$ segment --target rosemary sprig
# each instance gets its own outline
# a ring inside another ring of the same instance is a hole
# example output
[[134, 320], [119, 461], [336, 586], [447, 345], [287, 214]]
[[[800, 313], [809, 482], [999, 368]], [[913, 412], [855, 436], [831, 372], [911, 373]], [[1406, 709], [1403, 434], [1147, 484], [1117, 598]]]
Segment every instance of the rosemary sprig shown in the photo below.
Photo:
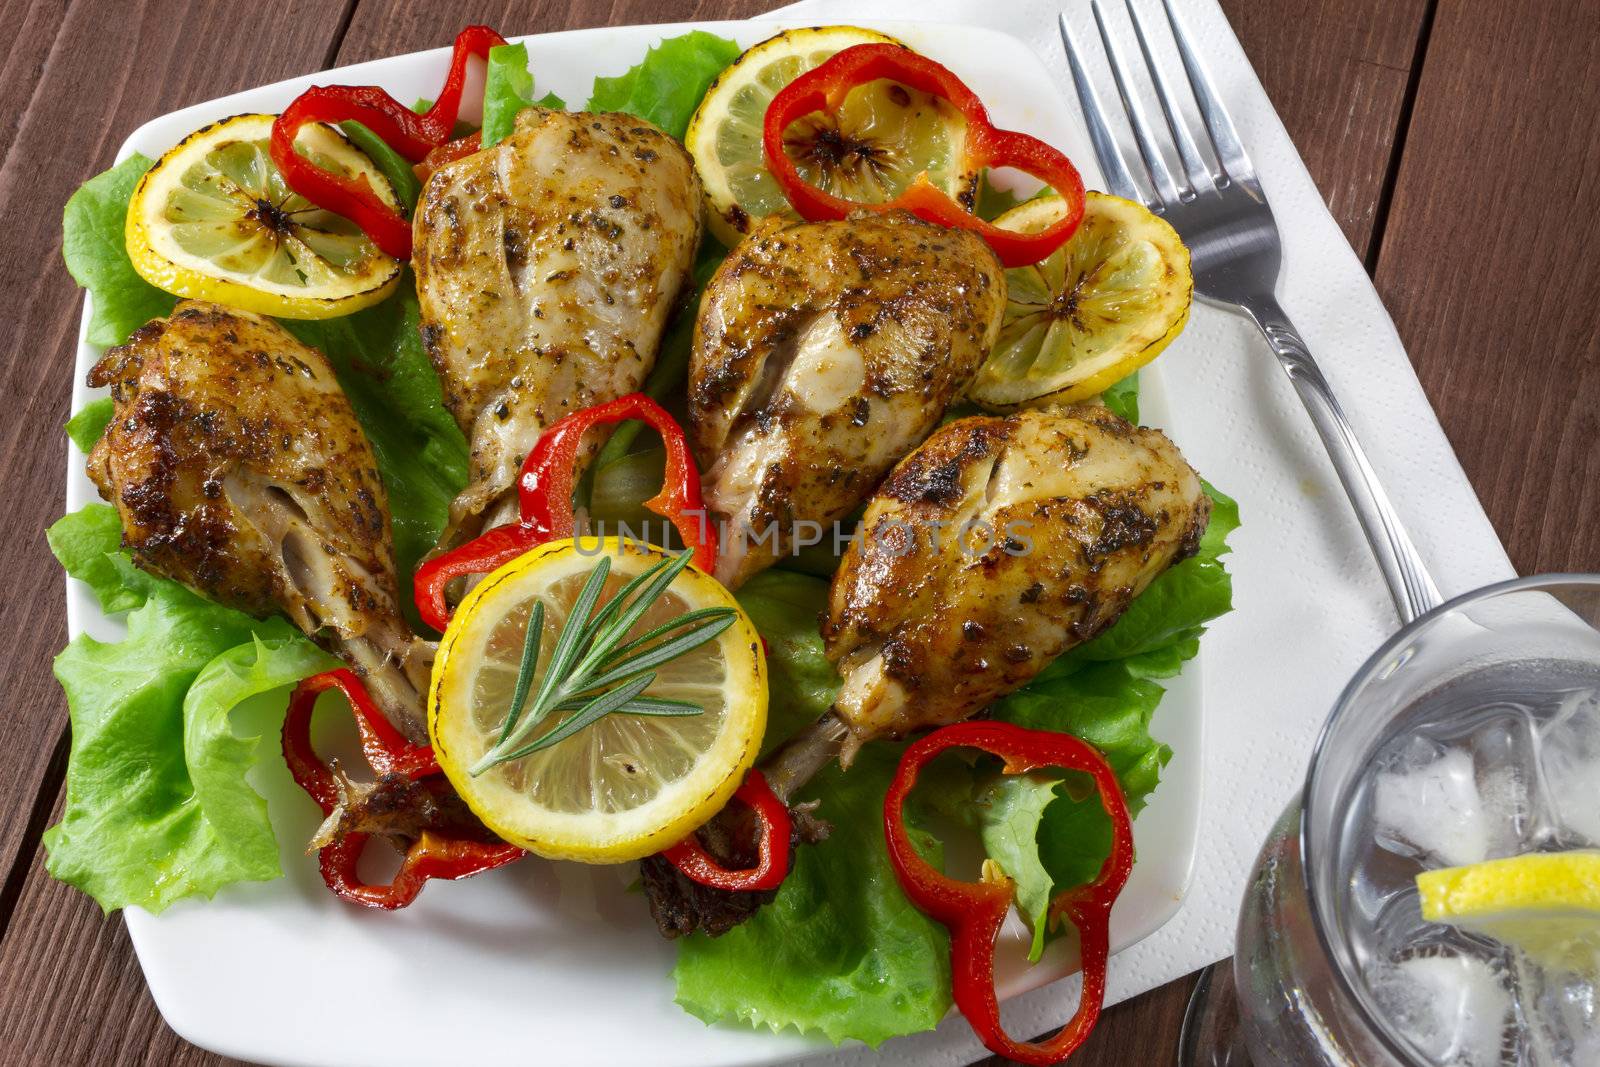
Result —
[[[690, 561], [691, 550], [663, 560], [631, 579], [602, 605], [598, 602], [610, 569], [610, 558], [602, 555], [579, 594], [555, 644], [537, 690], [528, 698], [538, 671], [544, 610], [540, 601], [531, 609], [513, 697], [494, 746], [468, 769], [474, 777], [499, 764], [553, 746], [610, 715], [678, 716], [701, 714], [704, 709], [689, 702], [644, 696], [656, 677], [654, 669], [712, 640], [734, 623], [735, 610], [724, 607], [692, 610], [624, 643], [623, 639]], [[533, 735], [551, 714], [566, 715], [558, 724], [534, 740]]]

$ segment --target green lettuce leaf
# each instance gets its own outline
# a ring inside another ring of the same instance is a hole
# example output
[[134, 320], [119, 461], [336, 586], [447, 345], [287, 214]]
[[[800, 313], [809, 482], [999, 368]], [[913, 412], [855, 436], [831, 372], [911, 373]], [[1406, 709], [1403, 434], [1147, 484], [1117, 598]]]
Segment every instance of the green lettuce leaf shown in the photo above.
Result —
[[1061, 779], [1041, 774], [999, 775], [977, 785], [968, 817], [979, 832], [985, 855], [995, 860], [1016, 884], [1015, 906], [1034, 931], [1030, 959], [1036, 961], [1044, 948], [1047, 912], [1054, 880], [1041, 855], [1039, 833], [1045, 810], [1057, 799], [1062, 784]]
[[153, 318], [169, 313], [177, 299], [149, 284], [135, 272], [124, 246], [124, 227], [129, 201], [140, 179], [154, 162], [138, 153], [84, 183], [68, 200], [63, 213], [63, 255], [70, 275], [92, 295], [92, 314], [87, 335], [88, 343], [102, 347], [120, 344], [137, 328]]
[[[803, 794], [819, 801], [818, 814], [835, 826], [828, 840], [798, 849], [794, 868], [774, 899], [747, 922], [714, 940], [698, 934], [681, 941], [675, 973], [677, 1003], [706, 1022], [735, 1021], [758, 1027], [820, 1033], [836, 1043], [851, 1037], [875, 1046], [890, 1037], [933, 1028], [951, 1005], [948, 938], [944, 930], [915, 909], [899, 889], [884, 846], [881, 814], [883, 798], [898, 758], [895, 750], [876, 745], [862, 751], [849, 772], [830, 767]], [[906, 817], [920, 850], [933, 863], [941, 862], [942, 850], [913, 805]]]
[[[458, 426], [443, 406], [441, 386], [420, 342], [418, 301], [409, 272], [394, 294], [380, 304], [345, 317], [326, 320], [279, 320], [290, 332], [328, 357], [377, 456], [379, 472], [389, 497], [400, 574], [408, 576], [421, 556], [433, 547], [445, 521], [450, 501], [466, 483], [468, 446]], [[176, 299], [146, 284], [132, 269], [123, 246], [123, 224], [129, 199], [149, 160], [137, 156], [86, 182], [70, 200], [64, 216], [66, 259], [75, 279], [90, 290], [94, 308], [89, 340], [96, 345], [118, 344], [149, 319], [170, 313]], [[109, 400], [94, 401], [69, 423], [68, 431], [80, 448], [93, 443], [109, 418]], [[409, 597], [401, 598], [408, 613], [412, 610]]]
[[1138, 401], [1139, 385], [1137, 370], [1101, 393], [1101, 401], [1114, 413], [1126, 420], [1137, 425], [1139, 421], [1139, 410]]
[[87, 454], [99, 440], [114, 414], [114, 402], [108, 397], [101, 397], [89, 402], [65, 424], [65, 430], [69, 438], [80, 451]]
[[[467, 481], [468, 447], [459, 427], [444, 407], [440, 382], [420, 342], [418, 298], [409, 273], [395, 293], [378, 305], [341, 318], [316, 321], [281, 321], [298, 338], [327, 355], [374, 451], [389, 500], [398, 568], [405, 589], [418, 560], [434, 546], [445, 522], [450, 502]], [[402, 605], [416, 625], [410, 596], [402, 596]]]
[[109, 644], [81, 634], [55, 659], [55, 673], [67, 694], [72, 730], [63, 818], [44, 835], [49, 873], [94, 897], [105, 911], [135, 905], [157, 912], [184, 896], [209, 895], [237, 881], [275, 879], [282, 871], [264, 800], [245, 782], [261, 739], [236, 735], [229, 720], [234, 708], [267, 693], [281, 701], [287, 687], [335, 662], [282, 619], [257, 620], [203, 599], [174, 582], [142, 573], [118, 547], [120, 532], [113, 509], [96, 504], [65, 517], [49, 529], [50, 545], [71, 575], [87, 583], [107, 611], [127, 610], [127, 638]]
[[59, 520], [46, 530], [47, 544], [69, 575], [85, 583], [96, 598], [103, 612], [108, 615], [129, 611], [144, 604], [152, 588], [163, 580], [134, 568], [130, 557], [120, 549], [121, 529], [117, 513], [109, 505], [91, 504]]
[[596, 77], [586, 110], [597, 112], [624, 112], [649, 121], [680, 141], [685, 135], [690, 119], [713, 80], [741, 54], [737, 43], [700, 30], [663, 40], [651, 48], [643, 60], [618, 77]]
[[525, 43], [492, 46], [487, 59], [481, 143], [486, 148], [498, 143], [513, 131], [516, 115], [526, 107], [535, 106], [562, 110], [565, 106], [561, 98], [550, 92], [538, 100], [533, 100], [534, 80], [529, 68], [528, 52]]
[[[820, 802], [816, 813], [835, 827], [827, 841], [799, 849], [794, 869], [773, 901], [748, 922], [715, 940], [699, 935], [680, 942], [675, 977], [678, 1003], [705, 1021], [729, 1020], [780, 1030], [819, 1031], [835, 1042], [854, 1037], [874, 1045], [889, 1037], [933, 1027], [949, 1008], [948, 940], [943, 929], [912, 908], [900, 890], [888, 862], [881, 830], [881, 804], [899, 754], [888, 745], [874, 745], [863, 751], [848, 773], [832, 767], [801, 793]], [[736, 595], [766, 641], [769, 672], [769, 748], [830, 708], [840, 680], [824, 654], [816, 620], [826, 604], [828, 582], [802, 574], [768, 571], [753, 577]], [[929, 861], [940, 863], [940, 843], [926, 831], [925, 813], [913, 804], [907, 822]]]
[[825, 713], [832, 705], [841, 680], [825, 655], [817, 621], [826, 609], [829, 587], [827, 581], [799, 573], [771, 570], [750, 578], [735, 595], [766, 642], [769, 674], [769, 715], [765, 747], [768, 751]]
[[[1027, 686], [994, 705], [994, 717], [1028, 727], [1070, 733], [1095, 745], [1116, 772], [1131, 814], [1141, 811], [1171, 756], [1170, 748], [1152, 738], [1148, 727], [1165, 691], [1155, 679], [1172, 677], [1197, 653], [1204, 624], [1231, 608], [1231, 581], [1219, 558], [1227, 551], [1226, 538], [1240, 523], [1236, 503], [1207, 485], [1213, 504], [1212, 518], [1198, 555], [1170, 569], [1155, 582], [1107, 633], [1059, 658]], [[1040, 779], [1000, 778], [989, 806], [1005, 817], [1006, 842], [993, 842], [984, 834], [991, 855], [1018, 884], [1019, 909], [1035, 933], [1032, 956], [1036, 959], [1046, 939], [1045, 904], [1058, 892], [1093, 879], [1110, 850], [1111, 828], [1097, 797], [1086, 788], [1046, 790]], [[1032, 850], [1024, 824], [1037, 813]], [[998, 853], [993, 844], [1009, 845]]]

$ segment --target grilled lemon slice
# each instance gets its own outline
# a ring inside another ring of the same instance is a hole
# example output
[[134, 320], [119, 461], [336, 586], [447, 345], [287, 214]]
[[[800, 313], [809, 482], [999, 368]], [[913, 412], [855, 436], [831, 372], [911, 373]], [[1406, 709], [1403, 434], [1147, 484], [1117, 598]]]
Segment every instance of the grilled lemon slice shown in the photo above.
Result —
[[[880, 33], [848, 25], [788, 30], [749, 49], [712, 84], [691, 121], [685, 140], [704, 185], [711, 231], [730, 248], [749, 232], [754, 220], [771, 215], [794, 217], [784, 194], [765, 166], [762, 136], [763, 122], [769, 103], [783, 87], [843, 49], [863, 43], [901, 43]], [[959, 161], [965, 120], [944, 100], [882, 80], [851, 91], [836, 118], [816, 113], [791, 126], [785, 141], [800, 173], [815, 185], [855, 202], [881, 202], [897, 196], [922, 172], [952, 196], [971, 196], [977, 185], [977, 173], [963, 172]]]
[[699, 704], [701, 714], [665, 717], [612, 714], [552, 746], [473, 775], [468, 770], [494, 746], [512, 698], [532, 604], [543, 603], [543, 630], [537, 691], [561, 629], [602, 553], [610, 559], [610, 573], [599, 602], [603, 604], [626, 582], [666, 557], [662, 549], [608, 537], [550, 542], [499, 569], [472, 590], [445, 631], [434, 668], [429, 704], [429, 729], [438, 763], [461, 797], [490, 829], [508, 841], [547, 857], [606, 864], [641, 858], [683, 839], [725, 805], [754, 761], [766, 726], [767, 686], [760, 640], [751, 621], [721, 583], [691, 567], [680, 572], [631, 632], [629, 639], [695, 609], [732, 607], [737, 613], [733, 624], [712, 640], [656, 668], [656, 679], [643, 695]]
[[[353, 221], [316, 207], [289, 189], [270, 157], [268, 146], [275, 115], [247, 114], [226, 119], [194, 132], [167, 153], [143, 176], [130, 201], [125, 228], [126, 249], [136, 271], [154, 286], [175, 294], [284, 318], [318, 319], [342, 316], [381, 301], [397, 286], [404, 265], [380, 252]], [[297, 134], [296, 150], [337, 175], [363, 175], [385, 201], [401, 211], [394, 189], [370, 159], [327, 124], [309, 124]]]
[[1426, 871], [1417, 876], [1423, 918], [1472, 930], [1518, 949], [1545, 966], [1600, 979], [1600, 851], [1576, 850], [1563, 852], [1533, 853], [1453, 868]]
[[[1193, 287], [1189, 252], [1170, 225], [1134, 202], [1096, 192], [1088, 192], [1082, 225], [1065, 245], [1040, 263], [1006, 271], [1009, 297], [999, 340], [969, 389], [968, 397], [987, 408], [1003, 410], [1026, 405], [1075, 402], [1094, 396], [1154, 359], [1183, 329], [1189, 318]], [[996, 225], [1021, 232], [1037, 232], [1061, 217], [1066, 207], [1060, 198], [1048, 197], [1028, 201], [999, 216]]]

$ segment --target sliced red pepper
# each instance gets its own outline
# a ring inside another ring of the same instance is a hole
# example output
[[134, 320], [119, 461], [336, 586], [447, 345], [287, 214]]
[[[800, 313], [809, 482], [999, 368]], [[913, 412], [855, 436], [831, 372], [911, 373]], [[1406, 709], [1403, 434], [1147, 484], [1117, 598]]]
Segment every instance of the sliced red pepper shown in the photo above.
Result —
[[693, 834], [662, 852], [662, 856], [687, 877], [698, 883], [718, 889], [740, 891], [761, 891], [777, 889], [788, 875], [792, 825], [787, 806], [773, 793], [761, 771], [752, 769], [733, 796], [748, 806], [759, 822], [758, 862], [754, 867], [742, 870], [729, 870], [716, 861], [704, 848]]
[[487, 573], [542, 543], [574, 535], [572, 497], [583, 436], [594, 427], [635, 419], [645, 421], [661, 435], [667, 455], [662, 489], [644, 505], [673, 524], [686, 546], [694, 550], [693, 563], [708, 573], [714, 568], [717, 537], [705, 514], [699, 474], [683, 429], [663, 407], [643, 393], [634, 393], [565, 416], [542, 434], [523, 463], [518, 482], [520, 522], [497, 527], [456, 548], [424, 562], [414, 577], [414, 596], [420, 617], [441, 632], [451, 618], [445, 591], [452, 580], [470, 574]]
[[414, 599], [419, 615], [425, 623], [442, 633], [453, 614], [447, 600], [447, 590], [452, 581], [472, 575], [490, 573], [549, 539], [521, 522], [496, 527], [453, 549], [422, 561], [414, 575]]
[[[364, 756], [377, 776], [397, 775], [410, 780], [427, 779], [429, 788], [440, 794], [449, 790], [430, 747], [409, 743], [379, 712], [359, 678], [343, 667], [304, 680], [292, 694], [282, 732], [283, 754], [293, 777], [327, 815], [331, 815], [340, 801], [334, 771], [317, 755], [310, 738], [310, 724], [318, 695], [331, 688], [338, 688], [346, 697], [359, 730]], [[392, 910], [410, 905], [428, 879], [461, 879], [511, 862], [527, 854], [523, 850], [498, 839], [485, 830], [462, 827], [424, 828], [407, 851], [400, 870], [387, 886], [364, 883], [357, 872], [359, 861], [371, 834], [353, 831], [319, 850], [319, 865], [326, 884], [342, 899], [367, 906]]]
[[290, 188], [319, 207], [354, 220], [385, 254], [402, 261], [410, 259], [412, 224], [376, 192], [364, 176], [342, 177], [323, 169], [293, 149], [299, 128], [310, 122], [336, 123], [348, 120], [360, 121], [404, 158], [416, 164], [451, 137], [459, 113], [468, 57], [486, 58], [490, 47], [506, 44], [504, 38], [488, 26], [476, 25], [463, 29], [455, 41], [449, 73], [435, 101], [426, 113], [417, 114], [377, 86], [315, 86], [298, 96], [275, 121], [270, 141], [270, 156]]
[[410, 779], [441, 773], [430, 746], [415, 745], [406, 739], [377, 708], [359, 677], [346, 668], [339, 668], [303, 680], [292, 693], [283, 731], [286, 759], [297, 783], [323, 807], [325, 815], [332, 811], [338, 799], [333, 774], [311, 747], [309, 725], [317, 697], [328, 689], [338, 688], [348, 701], [360, 735], [363, 753], [370, 767], [379, 775], [397, 773]]
[[[884, 212], [903, 209], [930, 223], [973, 231], [990, 245], [1006, 268], [1019, 267], [1039, 262], [1061, 247], [1077, 229], [1084, 211], [1085, 189], [1077, 169], [1063, 153], [1029, 134], [996, 128], [978, 96], [948, 68], [900, 45], [864, 44], [845, 49], [784, 87], [769, 104], [762, 129], [766, 165], [796, 211], [808, 221], [838, 220], [857, 210]], [[947, 100], [966, 120], [961, 162], [965, 171], [1011, 166], [1044, 182], [1063, 198], [1068, 208], [1064, 217], [1039, 232], [1026, 234], [1001, 228], [980, 218], [920, 174], [902, 194], [887, 202], [856, 202], [843, 199], [806, 181], [784, 147], [784, 134], [795, 121], [814, 112], [837, 112], [851, 89], [884, 78]]]
[[[1112, 906], [1126, 883], [1134, 863], [1131, 821], [1113, 769], [1093, 747], [1070, 735], [1025, 729], [1006, 722], [969, 722], [943, 727], [913, 743], [905, 752], [885, 798], [884, 815], [888, 852], [901, 887], [914, 905], [950, 930], [954, 1001], [991, 1052], [1036, 1067], [1059, 1063], [1077, 1049], [1093, 1029], [1103, 1004], [1109, 952], [1109, 919]], [[948, 749], [975, 748], [1002, 758], [1005, 774], [1018, 774], [1050, 766], [1089, 773], [1113, 826], [1112, 848], [1095, 881], [1060, 893], [1050, 902], [1049, 919], [1067, 918], [1079, 932], [1083, 982], [1079, 1005], [1073, 1017], [1051, 1038], [1043, 1042], [1018, 1042], [1003, 1031], [994, 981], [994, 947], [1014, 895], [1014, 885], [994, 864], [986, 861], [981, 882], [952, 880], [926, 862], [913, 845], [904, 822], [903, 805], [926, 764]]]
[[450, 141], [429, 151], [422, 161], [416, 164], [413, 168], [419, 181], [425, 184], [434, 172], [442, 167], [481, 150], [481, 131], [475, 131], [465, 137]]
[[426, 882], [434, 879], [457, 880], [508, 864], [527, 855], [522, 849], [504, 842], [497, 843], [446, 837], [424, 830], [418, 839], [407, 852], [400, 869], [388, 885], [371, 885], [360, 880], [357, 868], [369, 834], [353, 833], [319, 851], [319, 866], [325, 882], [342, 900], [389, 911], [403, 908], [413, 902]]

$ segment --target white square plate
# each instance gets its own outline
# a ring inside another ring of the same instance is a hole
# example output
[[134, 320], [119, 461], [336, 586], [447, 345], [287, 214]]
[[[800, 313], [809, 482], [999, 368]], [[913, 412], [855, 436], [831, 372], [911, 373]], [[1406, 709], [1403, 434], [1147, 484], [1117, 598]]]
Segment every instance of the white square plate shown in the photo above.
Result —
[[[211, 901], [182, 901], [158, 917], [130, 908], [125, 919], [153, 996], [165, 1020], [187, 1041], [226, 1055], [273, 1064], [651, 1064], [660, 1067], [723, 1067], [787, 1063], [831, 1048], [819, 1039], [703, 1024], [673, 1004], [673, 946], [657, 934], [641, 897], [624, 892], [634, 867], [596, 868], [531, 859], [468, 881], [431, 886], [411, 908], [390, 915], [345, 905], [327, 891], [303, 848], [320, 817], [280, 765], [258, 768], [251, 779], [267, 798], [286, 876], [276, 882], [231, 886]], [[1139, 862], [1112, 916], [1112, 946], [1119, 950], [1151, 934], [1177, 911], [1190, 879], [1197, 841], [1201, 723], [1197, 663], [1169, 686], [1152, 731], [1176, 752], [1151, 803], [1134, 825]], [[1079, 116], [1063, 106], [1048, 73], [1026, 45], [992, 30], [944, 25], [871, 22], [953, 69], [985, 99], [997, 124], [1034, 133], [1069, 153], [1094, 188], [1099, 174]], [[136, 151], [156, 158], [194, 128], [236, 113], [278, 111], [312, 83], [380, 84], [401, 100], [433, 95], [442, 80], [450, 50], [439, 48], [289, 80], [183, 109], [146, 123], [124, 142], [118, 160]], [[525, 37], [537, 86], [576, 104], [588, 99], [593, 77], [625, 71], [661, 38], [700, 28], [751, 45], [778, 31], [783, 22], [760, 21], [592, 29]], [[1069, 974], [1077, 966], [1064, 941], [1056, 943], [1036, 968], [1022, 963], [1027, 934], [1015, 916], [1007, 924], [999, 985], [1008, 997]], [[121, 622], [103, 617], [84, 586], [68, 581], [68, 631], [116, 640]], [[1143, 374], [1142, 414], [1154, 426], [1168, 421], [1160, 374], [1153, 367]], [[68, 462], [67, 503], [72, 511], [98, 498], [74, 450]], [[74, 409], [97, 395], [81, 383], [98, 354], [79, 334]], [[467, 100], [482, 99], [470, 83]]]

